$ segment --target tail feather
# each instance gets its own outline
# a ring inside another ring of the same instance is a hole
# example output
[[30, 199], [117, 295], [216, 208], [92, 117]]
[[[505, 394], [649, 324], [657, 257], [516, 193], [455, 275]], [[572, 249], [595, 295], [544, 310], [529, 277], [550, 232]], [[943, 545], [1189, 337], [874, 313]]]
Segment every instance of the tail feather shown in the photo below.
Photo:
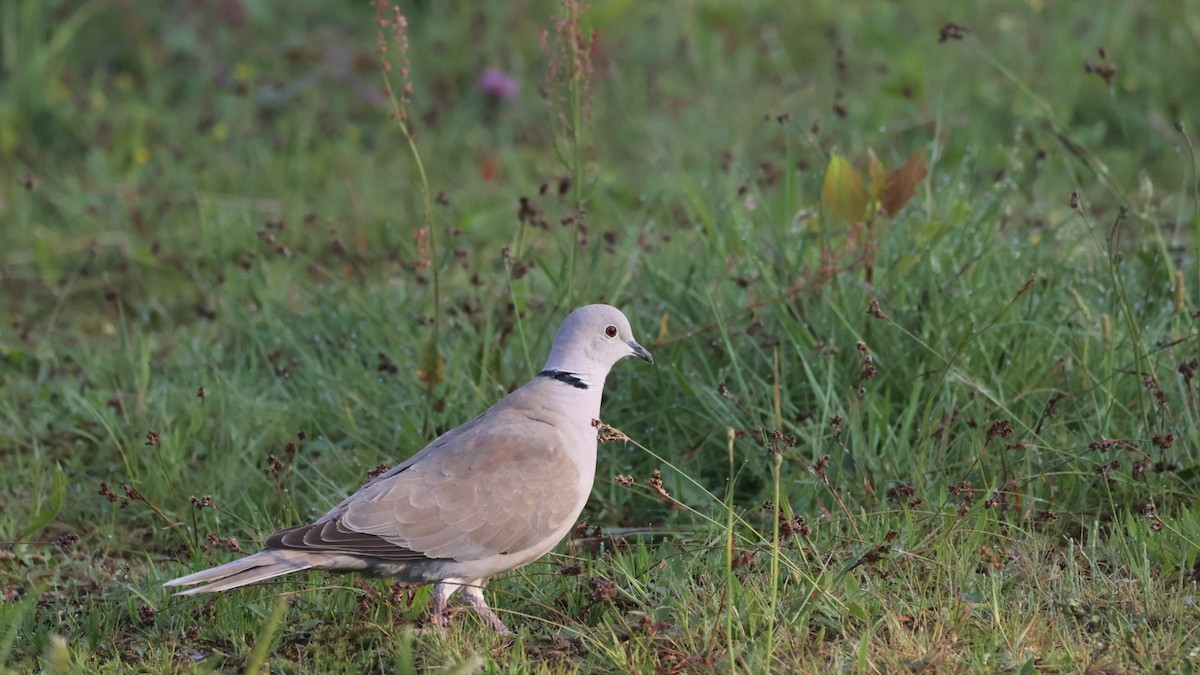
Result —
[[222, 565], [178, 578], [164, 583], [163, 587], [196, 586], [176, 593], [176, 595], [189, 595], [228, 590], [270, 579], [299, 571], [321, 566], [321, 555], [289, 550], [267, 550]]

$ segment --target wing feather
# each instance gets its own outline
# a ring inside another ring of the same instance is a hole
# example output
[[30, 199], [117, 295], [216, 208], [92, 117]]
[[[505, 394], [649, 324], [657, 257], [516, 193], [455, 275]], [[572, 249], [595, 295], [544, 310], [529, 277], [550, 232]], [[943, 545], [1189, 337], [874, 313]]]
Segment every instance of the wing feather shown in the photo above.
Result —
[[580, 499], [580, 472], [569, 453], [569, 439], [556, 427], [531, 418], [521, 410], [492, 411], [448, 433], [400, 467], [368, 484], [315, 524], [279, 531], [267, 539], [267, 547], [352, 554], [391, 560], [439, 559], [474, 560], [502, 553], [522, 551], [538, 546], [567, 519], [574, 519]]

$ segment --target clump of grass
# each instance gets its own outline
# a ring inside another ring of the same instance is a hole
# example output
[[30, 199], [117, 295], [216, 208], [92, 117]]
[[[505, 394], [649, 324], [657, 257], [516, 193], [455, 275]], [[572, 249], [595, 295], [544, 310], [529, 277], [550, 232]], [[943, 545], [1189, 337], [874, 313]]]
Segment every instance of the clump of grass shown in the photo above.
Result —
[[[392, 5], [386, 0], [376, 0], [375, 20], [377, 24], [377, 54], [385, 92], [392, 109], [391, 118], [401, 131], [417, 173], [424, 226], [413, 230], [417, 255], [416, 270], [429, 270], [432, 280], [432, 313], [431, 330], [415, 374], [431, 391], [444, 380], [444, 361], [440, 352], [441, 347], [442, 303], [440, 279], [441, 259], [439, 253], [437, 232], [432, 205], [433, 199], [429, 182], [413, 128], [413, 87], [409, 51], [408, 20], [398, 4]], [[399, 95], [393, 84], [393, 77], [398, 77]], [[399, 59], [399, 68], [394, 64], [393, 58]]]
[[582, 22], [587, 4], [579, 0], [562, 0], [553, 30], [542, 29], [539, 39], [541, 49], [547, 59], [547, 70], [542, 92], [551, 113], [554, 147], [559, 159], [571, 178], [561, 180], [558, 189], [560, 195], [569, 191], [573, 200], [573, 212], [562, 221], [574, 234], [569, 244], [561, 301], [565, 306], [575, 302], [576, 260], [579, 249], [584, 243], [587, 230], [587, 198], [591, 190], [588, 170], [591, 145], [590, 131], [591, 101], [596, 74], [594, 60], [600, 34], [598, 29], [587, 31]]

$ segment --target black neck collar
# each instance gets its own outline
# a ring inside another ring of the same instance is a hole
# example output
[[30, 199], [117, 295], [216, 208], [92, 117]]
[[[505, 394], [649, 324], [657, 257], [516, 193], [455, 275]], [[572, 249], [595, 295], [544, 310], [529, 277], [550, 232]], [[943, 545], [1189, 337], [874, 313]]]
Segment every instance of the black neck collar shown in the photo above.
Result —
[[547, 377], [566, 384], [578, 389], [584, 390], [588, 389], [588, 385], [574, 373], [559, 370], [549, 369], [539, 372], [539, 377]]

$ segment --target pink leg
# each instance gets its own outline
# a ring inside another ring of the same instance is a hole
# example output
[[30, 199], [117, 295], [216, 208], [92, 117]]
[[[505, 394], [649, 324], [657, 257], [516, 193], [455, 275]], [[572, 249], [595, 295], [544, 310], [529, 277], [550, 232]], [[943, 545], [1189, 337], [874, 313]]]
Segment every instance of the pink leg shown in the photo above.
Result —
[[487, 604], [484, 597], [483, 585], [487, 580], [478, 580], [474, 585], [464, 585], [463, 593], [468, 603], [476, 612], [482, 618], [499, 634], [512, 634], [508, 628]]
[[444, 614], [450, 597], [459, 589], [460, 585], [447, 581], [441, 581], [434, 586], [433, 595], [433, 607], [430, 620], [432, 624], [440, 628], [444, 629], [449, 627], [449, 618]]

